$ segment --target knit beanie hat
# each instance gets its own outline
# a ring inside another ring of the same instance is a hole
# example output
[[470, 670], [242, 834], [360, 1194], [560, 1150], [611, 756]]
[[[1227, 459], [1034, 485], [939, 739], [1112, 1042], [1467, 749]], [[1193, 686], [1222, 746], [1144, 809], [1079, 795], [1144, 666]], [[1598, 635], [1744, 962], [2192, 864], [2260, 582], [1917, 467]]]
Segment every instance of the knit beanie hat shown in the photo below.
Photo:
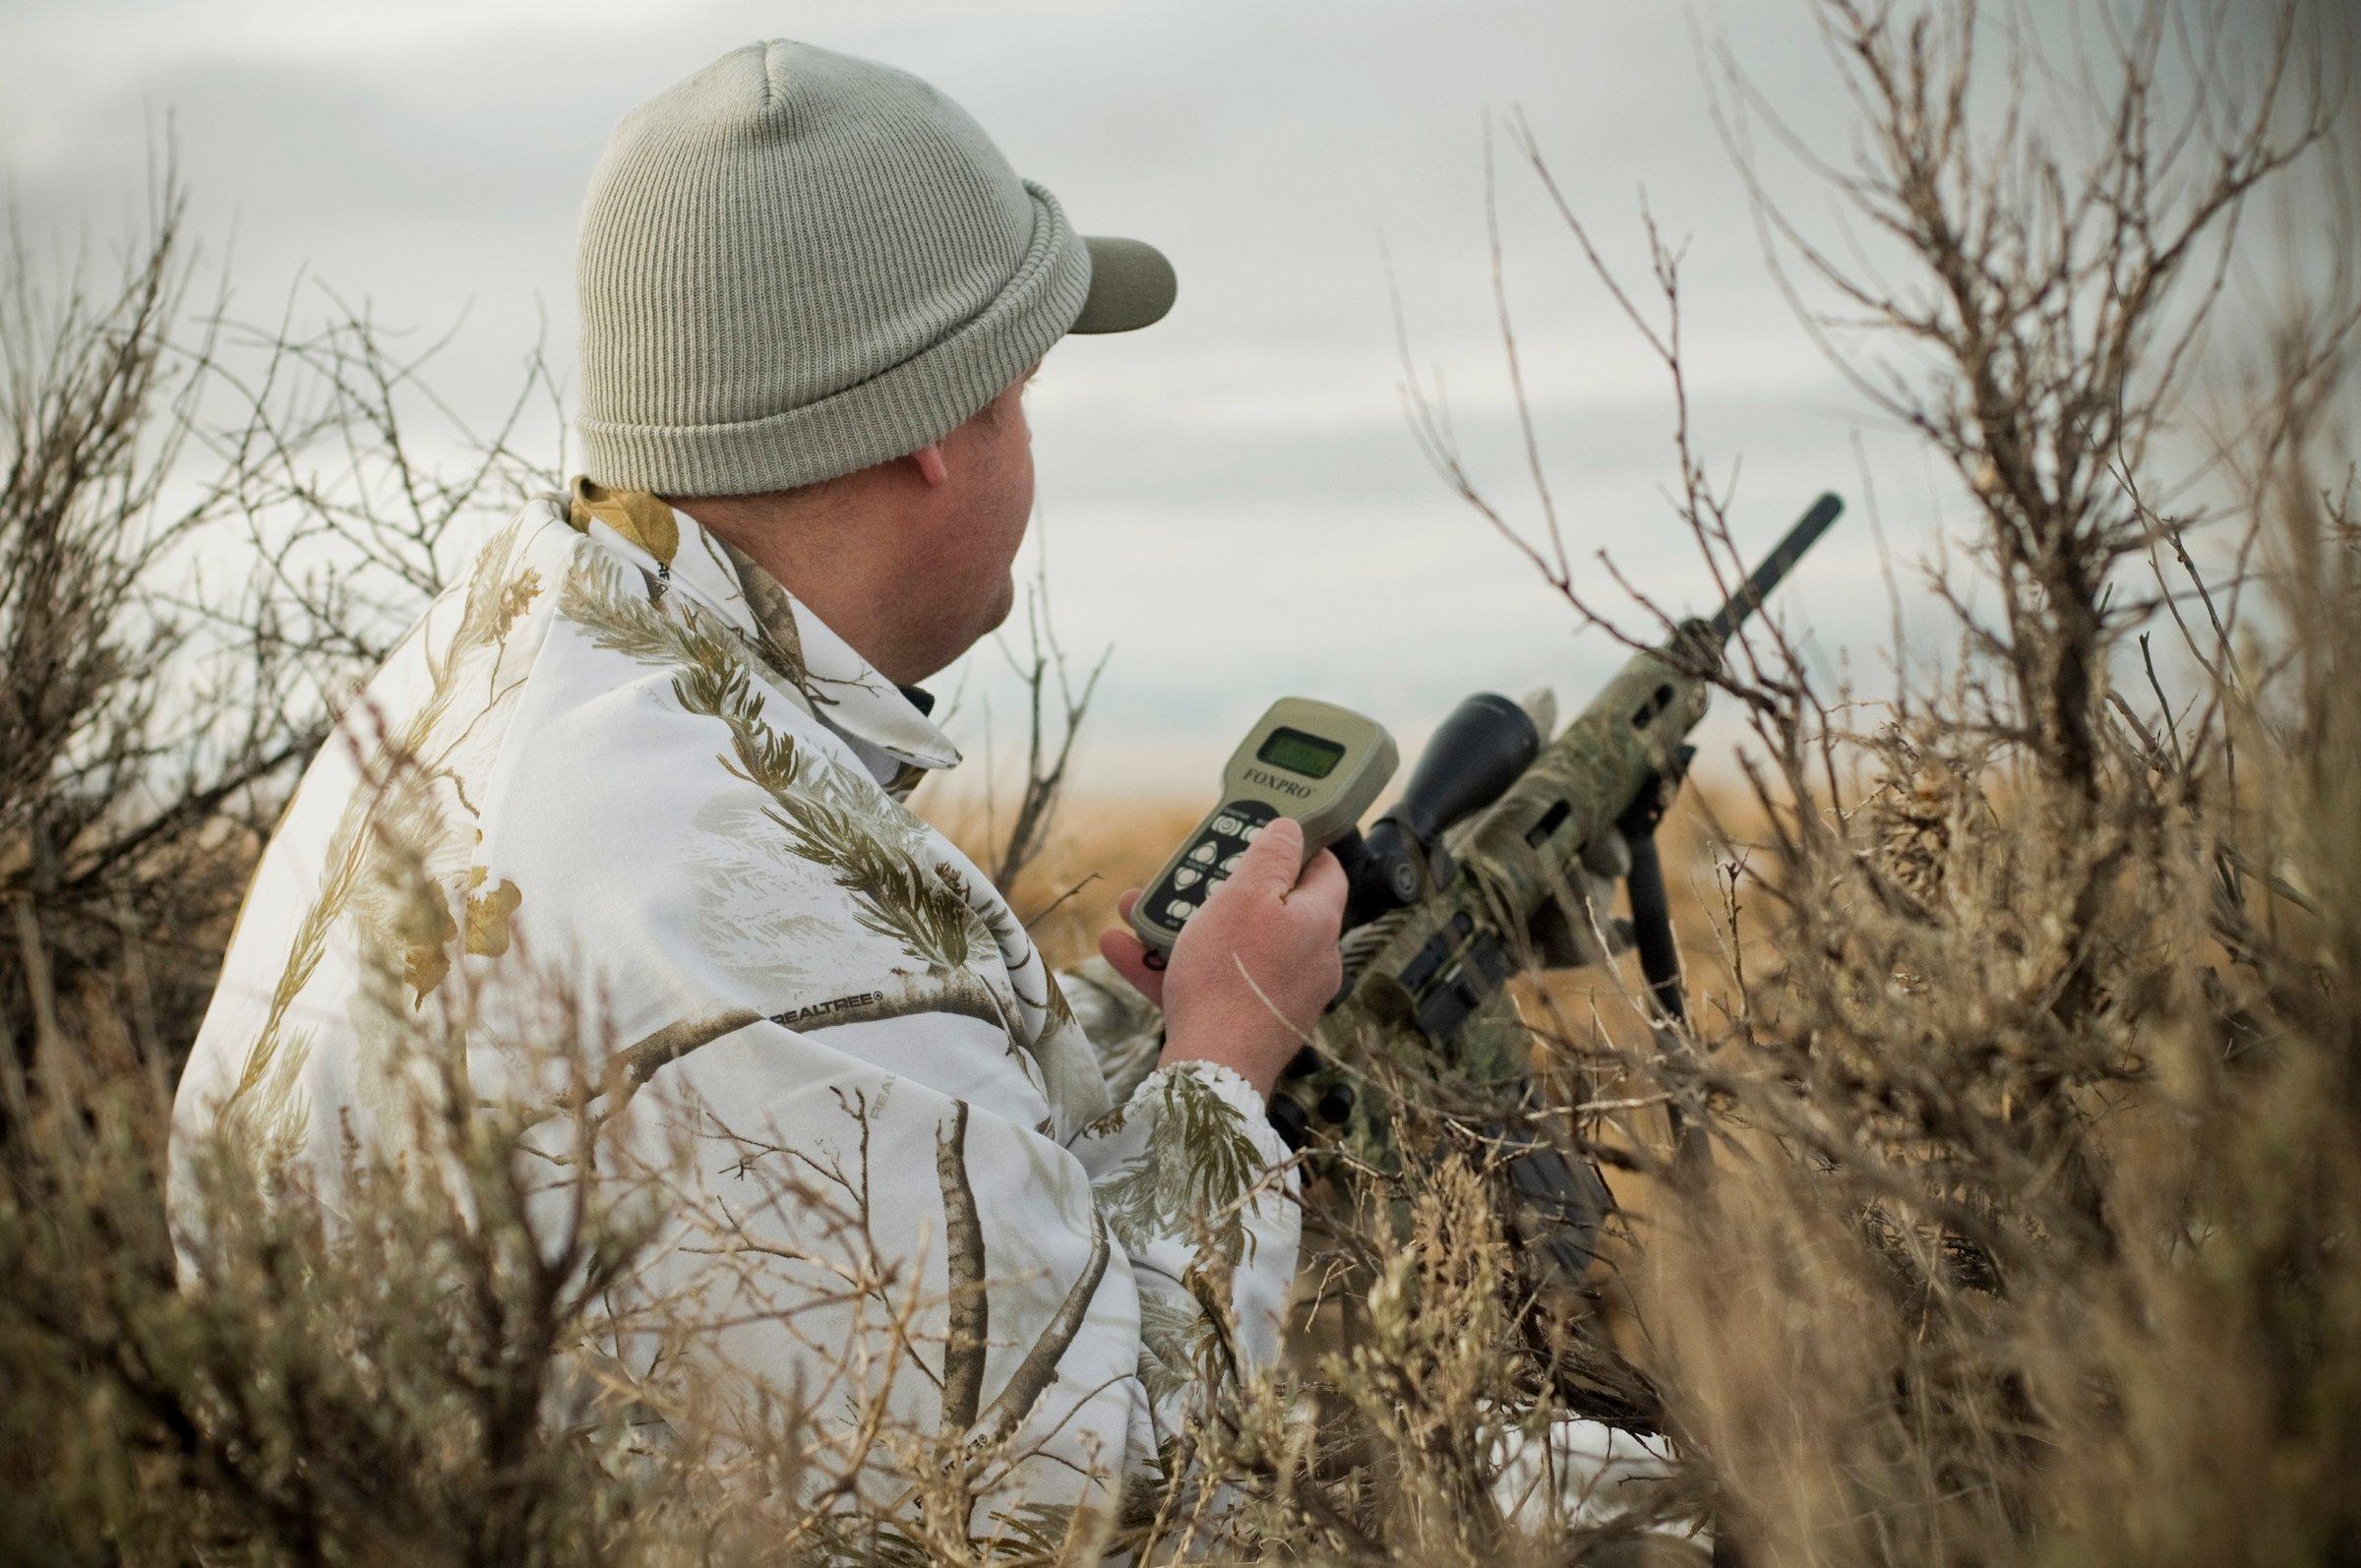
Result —
[[903, 455], [939, 439], [979, 411], [1066, 332], [1129, 331], [1161, 318], [1176, 293], [1171, 264], [1140, 241], [1075, 235], [1051, 192], [1017, 175], [979, 126], [934, 88], [900, 71], [791, 40], [742, 46], [632, 111], [617, 128], [590, 184], [578, 237], [580, 426], [586, 475], [604, 486], [685, 496], [760, 493], [806, 485]]

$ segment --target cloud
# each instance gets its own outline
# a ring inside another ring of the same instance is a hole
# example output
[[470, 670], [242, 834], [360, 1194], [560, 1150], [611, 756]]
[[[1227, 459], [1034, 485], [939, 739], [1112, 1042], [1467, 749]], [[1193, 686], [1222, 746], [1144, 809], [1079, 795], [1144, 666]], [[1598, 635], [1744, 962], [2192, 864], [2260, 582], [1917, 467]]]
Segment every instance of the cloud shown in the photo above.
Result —
[[[1146, 776], [1183, 753], [1218, 760], [1237, 726], [1285, 690], [1336, 696], [1416, 732], [1476, 686], [1595, 679], [1618, 661], [1425, 467], [1402, 420], [1388, 257], [1422, 378], [1441, 371], [1472, 463], [1528, 521], [1537, 513], [1499, 351], [1484, 225], [1483, 116], [1522, 106], [1565, 192], [1620, 266], [1640, 268], [1639, 194], [1686, 249], [1698, 428], [1717, 459], [1745, 456], [1746, 526], [1768, 541], [1815, 490], [1848, 481], [1856, 428], [1877, 429], [1776, 300], [1708, 103], [1684, 8], [1532, 0], [1282, 4], [1269, 0], [875, 4], [846, 0], [793, 11], [802, 37], [894, 63], [936, 82], [988, 125], [1019, 167], [1051, 184], [1084, 230], [1140, 233], [1176, 256], [1180, 306], [1151, 332], [1061, 347], [1032, 401], [1061, 624], [1074, 646], [1118, 645], [1096, 721], [1100, 776]], [[423, 332], [471, 312], [442, 368], [462, 408], [501, 403], [543, 316], [561, 369], [572, 357], [571, 256], [578, 195], [608, 129], [627, 106], [734, 44], [789, 25], [775, 4], [636, 5], [520, 0], [381, 7], [83, 0], [15, 16], [0, 93], [0, 131], [22, 211], [36, 231], [109, 233], [143, 179], [151, 114], [171, 111], [204, 233], [234, 233], [243, 310], [268, 316], [301, 270]], [[1500, 142], [1500, 215], [1524, 370], [1573, 556], [1604, 546], [1669, 603], [1702, 605], [1712, 585], [1660, 497], [1674, 472], [1662, 372], [1587, 272], [1539, 184]], [[1836, 140], [1843, 120], [1815, 43], [1788, 8], [1731, 5], [1707, 17], [1812, 139]], [[1883, 601], [1828, 588], [1871, 580], [1866, 533], [1846, 531], [1808, 569], [1825, 634], [1838, 640], [1883, 632]], [[1009, 693], [999, 659], [982, 656], [969, 677], [977, 698]], [[1888, 520], [1906, 540], [1931, 517], [1914, 504]]]

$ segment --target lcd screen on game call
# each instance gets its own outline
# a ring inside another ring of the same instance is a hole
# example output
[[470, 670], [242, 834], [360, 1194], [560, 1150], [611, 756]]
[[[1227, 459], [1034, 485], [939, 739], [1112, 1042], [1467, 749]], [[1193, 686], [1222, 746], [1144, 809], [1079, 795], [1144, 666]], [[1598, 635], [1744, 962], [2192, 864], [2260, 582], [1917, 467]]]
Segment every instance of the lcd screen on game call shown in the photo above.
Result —
[[1325, 778], [1344, 754], [1345, 748], [1291, 728], [1279, 727], [1273, 731], [1256, 753], [1257, 759], [1312, 779]]

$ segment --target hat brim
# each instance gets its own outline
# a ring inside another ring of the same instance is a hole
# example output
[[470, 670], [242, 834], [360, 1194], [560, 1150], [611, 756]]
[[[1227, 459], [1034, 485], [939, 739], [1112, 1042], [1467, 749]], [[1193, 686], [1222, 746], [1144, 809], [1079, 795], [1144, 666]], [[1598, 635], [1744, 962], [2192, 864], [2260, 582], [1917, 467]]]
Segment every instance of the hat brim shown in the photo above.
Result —
[[1083, 236], [1091, 263], [1090, 284], [1080, 313], [1068, 331], [1074, 333], [1103, 333], [1132, 331], [1151, 325], [1168, 313], [1177, 295], [1177, 277], [1171, 262], [1156, 248], [1138, 240], [1114, 236]]

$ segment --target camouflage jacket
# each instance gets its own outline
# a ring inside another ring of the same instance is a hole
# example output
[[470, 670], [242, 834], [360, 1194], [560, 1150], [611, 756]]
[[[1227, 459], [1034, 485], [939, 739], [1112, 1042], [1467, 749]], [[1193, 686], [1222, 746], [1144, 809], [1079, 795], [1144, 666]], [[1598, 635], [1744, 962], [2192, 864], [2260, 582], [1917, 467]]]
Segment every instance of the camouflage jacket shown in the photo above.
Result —
[[[624, 1116], [650, 1171], [674, 1150], [670, 1220], [633, 1285], [638, 1299], [673, 1304], [603, 1347], [631, 1376], [683, 1360], [718, 1371], [744, 1412], [793, 1410], [815, 1444], [816, 1480], [851, 1473], [875, 1499], [897, 1442], [991, 1454], [977, 1524], [1100, 1500], [1152, 1471], [1207, 1380], [1249, 1372], [1272, 1358], [1299, 1244], [1292, 1173], [1249, 1085], [1209, 1064], [1110, 1074], [1009, 907], [962, 853], [902, 804], [913, 782], [958, 756], [923, 712], [757, 567], [657, 499], [576, 483], [497, 528], [360, 694], [305, 776], [258, 870], [175, 1107], [176, 1219], [195, 1224], [185, 1154], [212, 1134], [331, 1190], [349, 1152], [397, 1144], [422, 1040], [457, 1053], [476, 1100], [565, 1099], [527, 1058], [553, 1039], [587, 1058], [591, 1095], [551, 1124]], [[554, 1163], [571, 1134], [545, 1132]]]

